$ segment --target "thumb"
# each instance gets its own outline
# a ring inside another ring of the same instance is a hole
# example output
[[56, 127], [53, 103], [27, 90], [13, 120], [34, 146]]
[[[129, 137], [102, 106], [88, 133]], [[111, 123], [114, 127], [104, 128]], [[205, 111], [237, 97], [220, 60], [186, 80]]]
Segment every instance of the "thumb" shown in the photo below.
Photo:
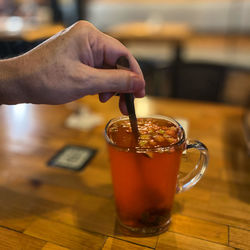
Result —
[[139, 74], [129, 71], [125, 70], [109, 69], [93, 69], [92, 74], [90, 77], [91, 84], [88, 84], [91, 86], [92, 90], [92, 94], [111, 92], [120, 93], [134, 93], [135, 97], [143, 97], [145, 94], [145, 82], [142, 76]]

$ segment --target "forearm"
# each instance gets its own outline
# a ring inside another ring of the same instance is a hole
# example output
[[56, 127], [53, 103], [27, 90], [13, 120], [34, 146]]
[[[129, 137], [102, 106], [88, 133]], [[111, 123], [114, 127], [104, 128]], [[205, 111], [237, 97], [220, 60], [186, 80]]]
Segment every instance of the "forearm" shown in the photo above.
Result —
[[23, 71], [25, 67], [31, 67], [26, 65], [25, 64], [21, 57], [16, 57], [14, 58], [4, 60], [0, 60], [0, 104], [14, 104], [26, 102], [25, 84], [24, 83], [25, 81]]
[[[62, 104], [73, 101], [88, 95], [108, 93], [110, 98], [113, 93], [133, 93], [135, 97], [143, 97], [145, 94], [145, 83], [139, 66], [135, 59], [127, 49], [118, 41], [102, 33], [89, 23], [84, 21], [80, 21], [75, 24], [47, 40], [43, 43], [32, 50], [20, 56], [5, 60], [0, 60], [0, 104], [13, 104], [22, 103], [45, 104]], [[120, 56], [126, 56], [130, 61], [131, 71], [108, 69], [103, 69], [104, 65], [109, 65], [114, 68], [117, 60]], [[125, 107], [124, 99], [120, 99], [124, 106], [119, 107]], [[125, 109], [121, 108], [122, 112], [125, 113]], [[101, 101], [108, 101], [105, 98]]]

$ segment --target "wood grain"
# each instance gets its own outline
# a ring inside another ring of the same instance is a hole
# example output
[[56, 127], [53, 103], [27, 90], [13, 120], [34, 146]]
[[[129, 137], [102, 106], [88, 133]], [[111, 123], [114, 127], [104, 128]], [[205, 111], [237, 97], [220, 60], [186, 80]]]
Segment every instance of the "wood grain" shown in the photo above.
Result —
[[61, 246], [66, 247], [73, 249], [100, 249], [104, 242], [106, 237], [96, 234], [92, 234], [60, 223], [38, 218], [26, 229], [24, 233], [31, 236], [35, 237], [57, 244]]
[[[30, 105], [0, 106], [0, 201], [2, 205], [0, 209], [0, 249], [16, 249], [23, 244], [28, 249], [112, 249], [175, 249], [248, 249], [249, 242], [250, 218], [249, 180], [250, 176], [249, 160], [244, 143], [242, 132], [241, 119], [244, 112], [243, 108], [211, 103], [205, 103], [147, 97], [135, 102], [138, 115], [157, 114], [187, 118], [190, 126], [189, 137], [200, 140], [206, 144], [210, 153], [210, 159], [209, 166], [204, 176], [196, 186], [189, 191], [176, 195], [173, 210], [172, 222], [169, 231], [159, 236], [139, 238], [127, 236], [121, 233], [117, 224], [109, 164], [106, 146], [103, 134], [105, 123], [112, 118], [120, 115], [118, 107], [118, 98], [114, 97], [105, 104], [99, 103], [97, 96], [89, 96], [71, 104], [55, 106], [37, 105]], [[68, 171], [64, 169], [48, 167], [47, 162], [58, 150], [67, 144], [73, 144], [93, 147], [98, 150], [97, 154], [84, 170], [79, 172]], [[103, 123], [89, 131], [83, 131], [66, 128], [64, 124], [65, 119], [76, 109], [85, 104], [92, 112], [96, 112], [103, 117]], [[194, 166], [196, 154], [190, 151], [182, 160], [182, 170], [187, 171]]]
[[228, 244], [228, 227], [224, 225], [214, 223], [194, 218], [184, 216], [180, 215], [174, 215], [169, 230], [170, 231], [201, 239], [204, 239], [213, 242], [220, 243], [225, 245]]
[[[77, 201], [74, 206], [69, 206], [61, 207], [56, 210], [50, 210], [46, 213], [43, 213], [43, 217], [44, 217], [50, 220], [56, 221], [76, 227], [81, 229], [85, 229], [92, 232], [109, 235], [113, 234], [115, 229], [115, 209], [113, 200], [108, 199], [91, 195], [83, 194]], [[86, 204], [92, 204], [89, 206]]]
[[195, 238], [171, 232], [168, 232], [164, 234], [160, 236], [159, 235], [159, 240], [157, 245], [156, 250], [170, 249], [177, 250], [185, 249], [186, 250], [191, 250], [195, 249], [204, 250], [231, 250], [229, 249], [234, 250], [231, 247], [219, 244], [213, 243], [208, 241], [202, 240]]
[[44, 247], [43, 246], [42, 250], [69, 250], [69, 248], [62, 247], [52, 243], [48, 242], [49, 243], [46, 243]]
[[148, 250], [152, 248], [149, 248], [137, 245], [136, 244], [132, 244], [128, 242], [121, 240], [110, 237], [108, 237], [103, 248], [103, 250], [125, 250], [129, 249], [134, 250]]
[[[119, 227], [117, 230], [117, 224], [115, 210], [114, 200], [105, 198], [92, 196], [93, 195], [82, 194], [81, 198], [76, 202], [75, 206], [68, 206], [60, 208], [57, 210], [51, 210], [47, 213], [44, 213], [42, 216], [50, 220], [56, 221], [73, 226], [80, 229], [84, 229], [89, 231], [112, 236], [119, 238], [126, 241], [131, 242], [145, 246], [154, 248], [156, 245], [157, 237], [133, 237], [125, 236], [120, 232]], [[86, 206], [86, 204], [91, 204], [91, 206]]]
[[236, 248], [249, 250], [250, 248], [250, 231], [240, 229], [232, 227], [230, 227], [229, 234], [229, 245]]
[[15, 250], [29, 250], [27, 249], [41, 250], [46, 243], [46, 241], [36, 238], [11, 230], [1, 227], [0, 228], [0, 249], [3, 250]]

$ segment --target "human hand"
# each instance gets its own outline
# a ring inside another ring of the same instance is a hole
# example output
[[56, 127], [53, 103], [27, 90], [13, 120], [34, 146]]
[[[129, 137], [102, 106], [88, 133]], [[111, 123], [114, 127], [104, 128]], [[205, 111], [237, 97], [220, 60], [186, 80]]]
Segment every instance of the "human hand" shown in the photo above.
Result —
[[[125, 46], [118, 41], [106, 35], [98, 30], [91, 24], [85, 21], [80, 21], [52, 37], [34, 49], [21, 56], [17, 57], [18, 63], [22, 70], [19, 82], [24, 89], [23, 93], [26, 102], [41, 104], [61, 104], [72, 101], [87, 95], [99, 94], [100, 101], [105, 102], [115, 93], [133, 93], [135, 97], [143, 97], [145, 94], [145, 84], [141, 70], [137, 62]], [[115, 63], [120, 56], [127, 56], [131, 67], [131, 71], [112, 69], [107, 69], [107, 67], [111, 68], [115, 68]], [[121, 95], [119, 105], [122, 113], [126, 114], [127, 112], [123, 96]]]

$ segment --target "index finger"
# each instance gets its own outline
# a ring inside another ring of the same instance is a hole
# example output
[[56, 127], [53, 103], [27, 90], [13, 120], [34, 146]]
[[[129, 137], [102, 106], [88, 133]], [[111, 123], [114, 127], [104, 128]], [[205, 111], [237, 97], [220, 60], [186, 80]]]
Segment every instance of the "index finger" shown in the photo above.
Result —
[[105, 35], [105, 40], [104, 63], [110, 65], [111, 67], [115, 67], [116, 62], [121, 56], [125, 56], [129, 61], [131, 71], [136, 72], [134, 73], [140, 74], [143, 78], [143, 74], [139, 65], [137, 61], [127, 48], [120, 42], [114, 38], [107, 35]]

